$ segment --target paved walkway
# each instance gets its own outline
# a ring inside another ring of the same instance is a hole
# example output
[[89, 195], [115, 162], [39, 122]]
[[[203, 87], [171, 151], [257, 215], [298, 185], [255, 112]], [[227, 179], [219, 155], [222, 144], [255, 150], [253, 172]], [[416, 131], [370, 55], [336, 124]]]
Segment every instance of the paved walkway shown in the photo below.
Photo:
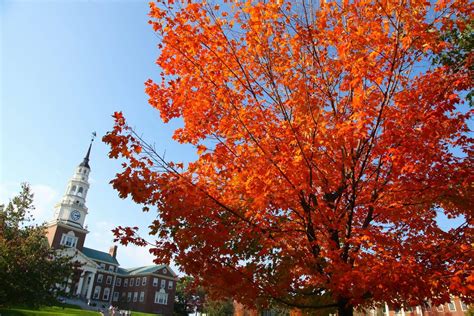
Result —
[[98, 311], [102, 311], [102, 315], [107, 316], [109, 316], [109, 313], [107, 308], [103, 308], [99, 306], [90, 306], [83, 300], [75, 298], [66, 298], [65, 301], [65, 303], [75, 305], [80, 307], [85, 310]]

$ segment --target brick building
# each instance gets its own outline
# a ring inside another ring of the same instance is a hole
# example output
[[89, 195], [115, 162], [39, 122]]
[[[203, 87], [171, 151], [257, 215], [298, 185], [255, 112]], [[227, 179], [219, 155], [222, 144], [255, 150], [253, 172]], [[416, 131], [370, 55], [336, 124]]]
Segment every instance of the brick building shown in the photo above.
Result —
[[[354, 316], [462, 316], [469, 315], [469, 308], [471, 307], [466, 304], [458, 297], [453, 297], [449, 303], [438, 306], [433, 306], [428, 303], [423, 306], [419, 306], [397, 309], [391, 307], [387, 304], [382, 304], [379, 308], [360, 310], [354, 310]], [[288, 316], [302, 316], [309, 315], [296, 308], [287, 310], [287, 313], [282, 313], [282, 311], [266, 310], [260, 310], [248, 309], [243, 305], [234, 301], [234, 316], [280, 316], [285, 314]], [[338, 312], [327, 310], [319, 313], [316, 315], [328, 315], [336, 316]]]
[[128, 269], [121, 268], [116, 258], [117, 252], [117, 246], [113, 246], [106, 252], [84, 247], [86, 237], [89, 232], [84, 224], [88, 211], [86, 204], [86, 197], [90, 186], [88, 180], [90, 172], [89, 160], [92, 142], [84, 159], [76, 169], [74, 174], [69, 181], [63, 198], [55, 207], [54, 218], [47, 224], [46, 235], [50, 246], [71, 257], [82, 266], [77, 274], [69, 279], [66, 286], [66, 291], [75, 296], [98, 306], [121, 305], [131, 310], [160, 314], [165, 316], [172, 315], [177, 277], [170, 267], [165, 265], [153, 265]]

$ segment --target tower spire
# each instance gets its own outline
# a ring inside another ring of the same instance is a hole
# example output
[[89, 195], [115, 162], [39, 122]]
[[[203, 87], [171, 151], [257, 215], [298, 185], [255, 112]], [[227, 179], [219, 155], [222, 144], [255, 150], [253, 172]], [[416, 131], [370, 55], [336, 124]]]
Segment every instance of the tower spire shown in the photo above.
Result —
[[93, 132], [92, 135], [90, 144], [87, 152], [85, 157], [84, 158], [82, 162], [79, 166], [85, 167], [90, 169], [89, 162], [89, 158], [92, 145], [93, 142], [96, 136], [96, 132]]

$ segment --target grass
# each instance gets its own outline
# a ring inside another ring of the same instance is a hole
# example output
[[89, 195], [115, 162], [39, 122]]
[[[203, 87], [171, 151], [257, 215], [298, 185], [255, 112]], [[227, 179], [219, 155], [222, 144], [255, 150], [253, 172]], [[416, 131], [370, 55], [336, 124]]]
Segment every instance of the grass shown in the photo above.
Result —
[[[99, 315], [99, 313], [94, 311], [84, 310], [79, 307], [75, 305], [69, 304], [61, 303], [56, 306], [49, 306], [41, 307], [38, 309], [34, 309], [26, 307], [0, 308], [0, 316], [44, 316], [49, 315], [53, 316], [82, 315], [90, 316], [95, 315]], [[140, 312], [132, 311], [131, 316], [154, 316], [158, 314], [144, 313]]]
[[153, 314], [140, 312], [132, 311], [131, 314], [131, 316], [154, 316], [158, 314]]
[[59, 304], [59, 306], [49, 306], [41, 307], [38, 309], [34, 309], [26, 307], [16, 307], [5, 309], [0, 309], [0, 316], [42, 316], [49, 315], [53, 316], [72, 315], [99, 315], [99, 313], [97, 312], [85, 310], [80, 309], [80, 307], [74, 305], [68, 304]]

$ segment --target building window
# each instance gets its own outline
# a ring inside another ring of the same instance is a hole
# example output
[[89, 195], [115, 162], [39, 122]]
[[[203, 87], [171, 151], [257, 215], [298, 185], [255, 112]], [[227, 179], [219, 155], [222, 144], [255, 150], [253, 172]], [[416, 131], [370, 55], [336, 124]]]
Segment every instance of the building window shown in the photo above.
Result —
[[158, 285], [158, 278], [153, 278], [153, 287], [157, 287]]
[[450, 299], [452, 300], [448, 303], [448, 307], [450, 311], [456, 311], [455, 303], [453, 299]]
[[127, 297], [127, 302], [130, 302], [131, 300], [132, 292], [128, 292]]
[[136, 302], [138, 298], [138, 292], [134, 292], [133, 298], [133, 302]]
[[79, 196], [83, 196], [83, 188], [81, 187], [80, 186], [77, 193]]
[[106, 284], [110, 285], [112, 282], [112, 276], [108, 275], [110, 276], [107, 276], [106, 280]]
[[74, 232], [71, 231], [66, 234], [63, 234], [61, 239], [60, 244], [67, 247], [76, 247], [77, 242], [78, 238], [76, 236], [75, 238]]
[[141, 293], [140, 291], [140, 296], [139, 300], [140, 302], [144, 302], [144, 294], [146, 294], [142, 291]]
[[134, 278], [131, 278], [130, 281], [130, 285], [131, 287], [134, 286]]
[[165, 293], [164, 289], [160, 289], [162, 290], [155, 292], [155, 296], [154, 301], [155, 304], [159, 304], [166, 305], [167, 303], [168, 298], [168, 294], [166, 293]]
[[99, 264], [100, 268], [105, 270], [106, 266], [105, 263], [101, 263]]
[[172, 289], [173, 287], [173, 281], [169, 281], [168, 284], [168, 289]]
[[125, 298], [125, 297], [127, 293], [126, 292], [122, 292], [121, 297], [124, 298]]
[[109, 271], [115, 272], [113, 271], [115, 271], [115, 267], [111, 265], [109, 267]]
[[462, 301], [460, 299], [461, 310], [463, 311], [467, 311], [468, 309], [467, 305]]
[[144, 277], [142, 279], [142, 286], [145, 286], [146, 284], [147, 279], [148, 278]]
[[166, 286], [166, 280], [161, 280], [161, 286], [160, 286], [163, 290]]
[[128, 281], [129, 281], [126, 277], [124, 280], [124, 287], [127, 287], [128, 285]]
[[443, 305], [439, 305], [437, 308], [437, 311], [440, 312], [444, 312], [444, 306]]
[[100, 286], [96, 286], [94, 290], [93, 299], [99, 299], [101, 287]]
[[97, 283], [102, 283], [103, 279], [103, 275], [102, 274], [98, 274], [97, 277]]
[[165, 267], [162, 271], [163, 274], [167, 274], [167, 270]]
[[109, 300], [110, 290], [109, 288], [105, 288], [104, 291], [103, 296], [103, 300]]
[[140, 279], [138, 276], [136, 279], [135, 285], [136, 283], [136, 286], [139, 286], [140, 284]]
[[70, 192], [73, 193], [75, 192], [77, 188], [76, 185], [73, 185]]
[[116, 280], [116, 286], [121, 286], [121, 281], [122, 279], [117, 277]]
[[116, 302], [118, 301], [119, 297], [119, 292], [114, 292], [113, 297], [113, 301]]

